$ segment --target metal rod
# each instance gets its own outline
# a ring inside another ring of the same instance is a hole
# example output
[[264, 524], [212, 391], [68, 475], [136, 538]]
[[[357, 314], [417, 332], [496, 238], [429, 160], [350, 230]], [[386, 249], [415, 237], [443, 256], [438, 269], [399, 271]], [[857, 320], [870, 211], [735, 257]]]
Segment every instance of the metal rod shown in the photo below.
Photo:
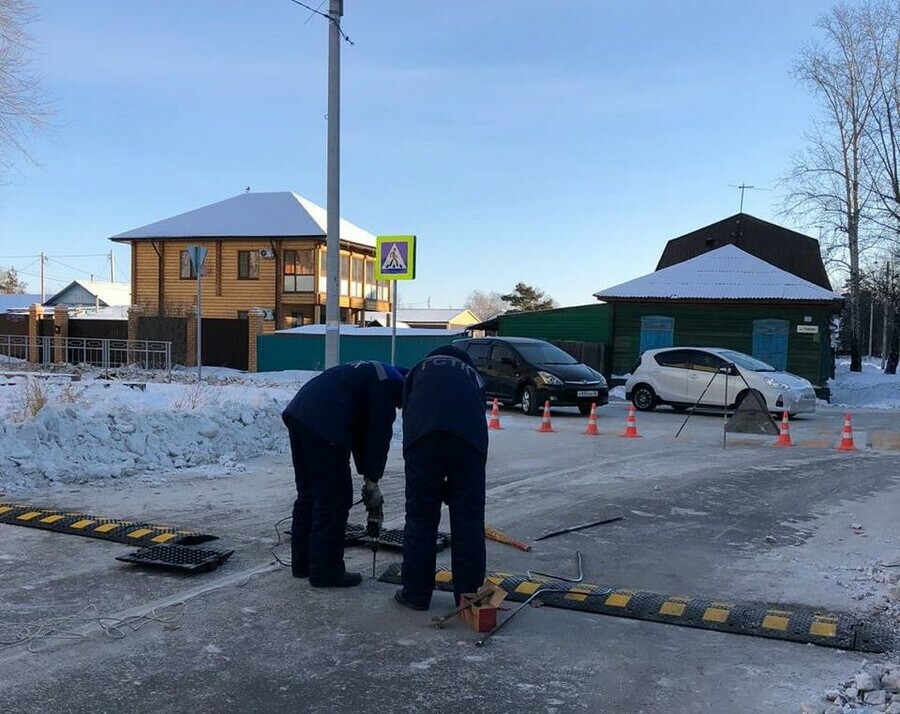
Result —
[[396, 333], [397, 311], [397, 285], [398, 281], [394, 279], [392, 289], [392, 305], [391, 334], [391, 363], [392, 365], [396, 364]]
[[536, 591], [518, 608], [509, 615], [502, 623], [475, 642], [477, 647], [482, 647], [489, 639], [503, 628], [517, 615], [535, 599], [539, 595], [552, 591], [548, 588], [544, 588]]
[[576, 555], [578, 567], [578, 576], [575, 578], [571, 578], [539, 572], [537, 571], [527, 570], [527, 575], [530, 580], [536, 576], [548, 578], [566, 582], [577, 583], [583, 581], [584, 576], [583, 569], [582, 555], [580, 550], [576, 550]]
[[571, 532], [582, 530], [591, 527], [616, 522], [624, 519], [624, 516], [617, 516], [597, 521], [568, 528], [542, 535], [533, 540], [537, 541], [543, 540], [555, 536]]

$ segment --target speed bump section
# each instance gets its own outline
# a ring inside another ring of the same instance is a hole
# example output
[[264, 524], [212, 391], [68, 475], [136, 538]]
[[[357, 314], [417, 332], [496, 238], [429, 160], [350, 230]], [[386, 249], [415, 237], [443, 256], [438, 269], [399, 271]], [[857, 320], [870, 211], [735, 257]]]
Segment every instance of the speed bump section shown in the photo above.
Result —
[[[523, 602], [540, 587], [546, 591], [539, 595], [541, 605], [724, 632], [814, 644], [848, 650], [879, 653], [890, 651], [896, 644], [894, 633], [888, 628], [862, 621], [852, 614], [838, 612], [824, 613], [802, 606], [780, 607], [765, 603], [749, 602], [732, 602], [627, 589], [618, 589], [582, 583], [574, 584], [556, 580], [536, 580], [508, 573], [491, 573], [486, 578], [507, 592], [509, 600]], [[452, 571], [440, 568], [435, 574], [435, 586], [437, 590], [452, 591]], [[401, 579], [401, 565], [393, 564], [381, 576], [380, 581], [400, 584]]]
[[192, 545], [216, 539], [217, 536], [161, 525], [144, 523], [45, 508], [31, 505], [0, 502], [0, 523], [37, 528], [54, 532], [71, 534], [140, 546], [150, 546], [167, 544]]

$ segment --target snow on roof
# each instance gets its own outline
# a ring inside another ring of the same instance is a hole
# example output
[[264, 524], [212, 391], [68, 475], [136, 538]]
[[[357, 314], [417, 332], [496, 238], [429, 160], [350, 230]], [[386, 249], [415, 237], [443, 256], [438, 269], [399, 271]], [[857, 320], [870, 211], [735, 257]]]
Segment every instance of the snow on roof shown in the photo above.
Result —
[[[293, 192], [273, 192], [245, 193], [113, 236], [111, 240], [121, 242], [144, 239], [185, 238], [239, 238], [326, 237], [327, 213], [324, 208]], [[375, 236], [348, 221], [340, 219], [340, 240], [375, 247]]]
[[[411, 309], [398, 308], [397, 313], [398, 322], [415, 323], [420, 322], [435, 323], [465, 322], [474, 324], [479, 319], [467, 309], [433, 309], [429, 308]], [[374, 312], [368, 311], [365, 318], [382, 321], [391, 313], [384, 312]]]
[[814, 301], [833, 301], [841, 299], [841, 295], [825, 289], [774, 266], [732, 245], [727, 245], [691, 259], [593, 294], [600, 299], [616, 298], [697, 299], [707, 300], [730, 299]]
[[0, 314], [4, 313], [10, 310], [27, 310], [31, 304], [41, 304], [41, 294], [0, 294]]
[[130, 284], [85, 280], [75, 280], [51, 297], [46, 300], [44, 305], [51, 306], [58, 303], [66, 304], [65, 295], [77, 287], [98, 298], [102, 306], [131, 305], [131, 289]]
[[98, 311], [91, 310], [75, 315], [70, 315], [69, 320], [81, 319], [100, 320], [116, 320], [120, 321], [128, 319], [128, 315], [129, 305], [115, 305], [113, 306], [103, 307]]
[[[391, 336], [392, 330], [388, 327], [370, 327], [362, 328], [356, 325], [341, 324], [339, 333], [344, 336], [378, 337]], [[463, 333], [462, 330], [403, 328], [397, 327], [397, 338], [408, 337], [435, 336], [446, 336]], [[325, 325], [308, 325], [276, 331], [278, 334], [319, 335], [325, 335]]]

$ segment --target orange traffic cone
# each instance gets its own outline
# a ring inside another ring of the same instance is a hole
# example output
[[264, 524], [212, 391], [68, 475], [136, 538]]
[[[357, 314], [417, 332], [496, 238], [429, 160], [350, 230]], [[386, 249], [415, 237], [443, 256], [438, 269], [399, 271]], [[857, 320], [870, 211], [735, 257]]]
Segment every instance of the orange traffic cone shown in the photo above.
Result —
[[637, 430], [634, 406], [630, 404], [628, 415], [626, 421], [626, 429], [620, 436], [623, 438], [640, 438], [641, 436]]
[[790, 435], [789, 418], [786, 409], [783, 413], [779, 438], [774, 445], [776, 446], [783, 447], [794, 446]]
[[844, 423], [842, 429], [842, 438], [837, 450], [844, 451], [856, 451], [858, 447], [855, 447], [852, 430], [850, 413], [846, 413]]
[[538, 431], [546, 433], [555, 431], [552, 427], [550, 417], [550, 410], [549, 401], [545, 401], [544, 409], [543, 413], [542, 422], [540, 427]]
[[501, 430], [502, 428], [500, 421], [498, 399], [494, 398], [492, 407], [490, 420], [488, 426], [489, 429], [494, 430]]
[[587, 428], [585, 432], [586, 435], [599, 435], [599, 431], [597, 426], [596, 403], [592, 403], [591, 408], [588, 424]]

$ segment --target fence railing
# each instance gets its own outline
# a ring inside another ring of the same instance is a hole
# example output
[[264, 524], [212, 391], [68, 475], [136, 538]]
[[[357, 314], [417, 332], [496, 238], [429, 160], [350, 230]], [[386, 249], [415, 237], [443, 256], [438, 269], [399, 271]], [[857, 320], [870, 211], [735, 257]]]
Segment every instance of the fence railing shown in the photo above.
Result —
[[116, 367], [135, 365], [145, 369], [170, 370], [172, 365], [171, 352], [171, 342], [167, 341], [94, 338], [82, 338], [47, 336], [34, 337], [14, 335], [0, 335], [0, 361], [22, 360], [41, 364], [64, 363], [76, 365], [85, 364], [106, 369]]

